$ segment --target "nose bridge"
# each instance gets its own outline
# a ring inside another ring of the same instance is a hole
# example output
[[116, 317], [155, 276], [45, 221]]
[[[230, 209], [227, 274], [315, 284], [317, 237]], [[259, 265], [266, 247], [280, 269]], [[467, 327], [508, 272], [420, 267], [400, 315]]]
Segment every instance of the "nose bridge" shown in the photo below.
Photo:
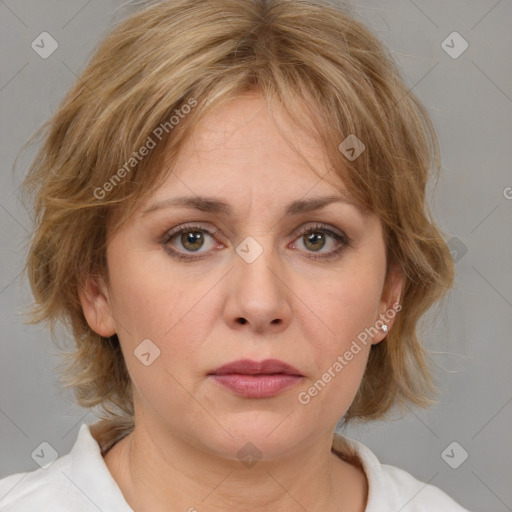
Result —
[[235, 261], [239, 271], [238, 275], [241, 285], [253, 286], [256, 288], [249, 290], [249, 295], [257, 296], [261, 293], [270, 298], [269, 293], [279, 292], [281, 287], [275, 267], [277, 262], [275, 257], [272, 237], [267, 234], [266, 236], [260, 235], [256, 235], [258, 238], [251, 236], [247, 236], [236, 248], [237, 257]]
[[232, 292], [229, 301], [228, 315], [230, 321], [239, 324], [249, 323], [256, 330], [261, 331], [272, 326], [280, 325], [282, 327], [289, 323], [291, 310], [283, 278], [281, 267], [275, 256], [272, 236], [247, 236], [236, 248], [234, 259], [235, 270], [232, 274]]

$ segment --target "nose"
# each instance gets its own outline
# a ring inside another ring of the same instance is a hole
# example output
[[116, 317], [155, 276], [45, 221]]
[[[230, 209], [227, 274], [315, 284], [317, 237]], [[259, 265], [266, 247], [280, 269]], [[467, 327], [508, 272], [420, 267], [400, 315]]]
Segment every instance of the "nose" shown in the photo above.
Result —
[[235, 253], [233, 257], [234, 268], [228, 275], [229, 282], [228, 284], [229, 290], [224, 312], [227, 324], [233, 329], [250, 331], [261, 334], [283, 332], [291, 322], [290, 289], [290, 284], [286, 282], [285, 273], [273, 256], [270, 249], [265, 249], [254, 261], [248, 262], [242, 257]]

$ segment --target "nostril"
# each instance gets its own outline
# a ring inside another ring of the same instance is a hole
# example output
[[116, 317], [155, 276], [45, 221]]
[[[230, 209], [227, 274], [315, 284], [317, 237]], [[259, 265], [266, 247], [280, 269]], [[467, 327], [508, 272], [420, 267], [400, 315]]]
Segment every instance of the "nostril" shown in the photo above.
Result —
[[[238, 323], [242, 324], [242, 325], [247, 323], [248, 322], [245, 318], [241, 317], [240, 316], [237, 320]], [[278, 318], [271, 321], [271, 324], [279, 324], [283, 321], [282, 320]]]

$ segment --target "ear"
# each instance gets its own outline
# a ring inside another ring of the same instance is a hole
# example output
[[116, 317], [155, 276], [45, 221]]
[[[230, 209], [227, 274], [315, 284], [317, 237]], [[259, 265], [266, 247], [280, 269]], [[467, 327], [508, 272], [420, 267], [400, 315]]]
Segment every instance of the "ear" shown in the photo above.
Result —
[[[402, 308], [400, 304], [404, 279], [403, 271], [399, 265], [396, 265], [390, 269], [385, 281], [379, 307], [379, 315], [374, 324], [380, 329], [373, 339], [372, 344], [376, 344], [383, 340], [388, 335], [392, 328], [397, 314]], [[380, 328], [383, 324], [387, 325], [388, 331], [384, 333]]]
[[104, 282], [103, 278], [96, 276], [88, 276], [79, 290], [79, 297], [85, 317], [89, 326], [98, 334], [104, 337], [109, 337], [116, 333], [115, 323], [112, 314], [112, 310], [108, 290]]

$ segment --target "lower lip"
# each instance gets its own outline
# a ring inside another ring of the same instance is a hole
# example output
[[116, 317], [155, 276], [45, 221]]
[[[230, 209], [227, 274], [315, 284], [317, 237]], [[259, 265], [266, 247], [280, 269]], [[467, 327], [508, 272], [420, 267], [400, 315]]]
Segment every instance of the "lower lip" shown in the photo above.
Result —
[[224, 375], [211, 375], [212, 378], [220, 384], [237, 394], [249, 398], [263, 398], [275, 396], [282, 391], [298, 383], [302, 378], [302, 376], [286, 374], [252, 375], [242, 374], [226, 374]]

